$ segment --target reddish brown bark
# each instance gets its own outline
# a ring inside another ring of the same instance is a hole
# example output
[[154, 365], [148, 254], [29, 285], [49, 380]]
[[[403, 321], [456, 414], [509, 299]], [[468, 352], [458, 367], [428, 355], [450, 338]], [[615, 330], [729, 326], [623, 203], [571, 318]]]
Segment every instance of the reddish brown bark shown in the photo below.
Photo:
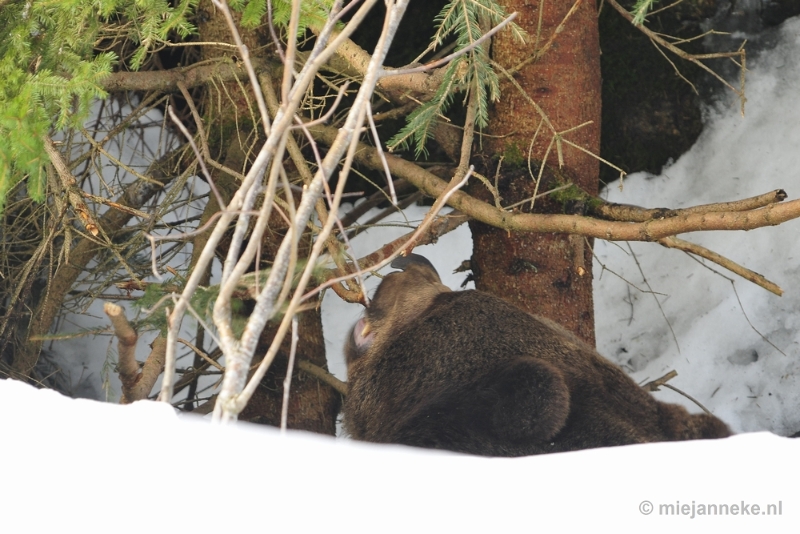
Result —
[[[471, 223], [475, 248], [472, 261], [477, 287], [497, 295], [530, 312], [549, 317], [576, 333], [587, 342], [594, 344], [594, 320], [592, 294], [591, 252], [582, 239], [560, 234], [512, 234], [477, 223]], [[599, 40], [596, 7], [593, 2], [583, 0], [548, 50], [538, 61], [526, 65], [515, 76], [516, 81], [544, 111], [558, 133], [591, 120], [590, 125], [566, 134], [565, 138], [594, 153], [599, 154], [601, 89]], [[517, 153], [526, 158], [531, 140], [542, 119], [533, 106], [508, 80], [502, 82], [502, 99], [495, 105], [489, 130], [494, 137], [484, 140], [487, 157]], [[501, 32], [493, 42], [492, 57], [507, 69], [512, 69], [535, 52], [539, 8], [543, 6], [541, 33], [538, 42], [538, 48], [548, 41], [573, 5], [573, 1], [542, 2], [532, 6], [527, 0], [505, 0], [506, 12], [519, 12], [516, 22], [530, 33], [530, 42], [523, 46], [514, 40], [510, 32]], [[599, 165], [595, 158], [565, 144], [563, 148], [564, 174], [571, 181], [591, 194], [597, 194]], [[505, 206], [532, 196], [535, 185], [525, 162], [514, 170], [512, 162], [504, 161], [498, 185]], [[534, 173], [545, 154], [553, 133], [543, 124], [532, 152]], [[549, 200], [537, 200], [534, 211], [538, 213], [564, 213], [564, 204]], [[554, 145], [546, 161], [549, 166], [558, 167], [557, 153]], [[484, 187], [473, 184], [472, 193], [482, 198], [488, 198]], [[492, 177], [496, 167], [494, 163], [486, 166], [485, 171]], [[546, 191], [548, 183], [541, 183], [539, 192]]]

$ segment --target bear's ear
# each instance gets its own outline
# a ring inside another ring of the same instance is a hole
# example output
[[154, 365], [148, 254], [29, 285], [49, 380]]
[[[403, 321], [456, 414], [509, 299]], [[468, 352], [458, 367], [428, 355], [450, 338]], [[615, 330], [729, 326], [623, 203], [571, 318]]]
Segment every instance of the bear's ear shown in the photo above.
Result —
[[426, 257], [413, 253], [406, 256], [399, 256], [391, 263], [391, 267], [397, 269], [404, 271], [411, 265], [421, 265], [430, 268], [438, 277], [438, 273], [432, 263]]

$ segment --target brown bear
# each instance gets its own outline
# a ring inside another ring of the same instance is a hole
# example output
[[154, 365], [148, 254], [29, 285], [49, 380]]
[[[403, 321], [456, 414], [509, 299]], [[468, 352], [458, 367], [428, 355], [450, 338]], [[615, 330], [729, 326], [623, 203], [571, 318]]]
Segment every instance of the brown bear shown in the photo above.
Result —
[[385, 276], [363, 318], [356, 323], [345, 346], [348, 368], [348, 394], [343, 405], [345, 430], [355, 439], [447, 450], [490, 456], [518, 456], [647, 442], [729, 437], [731, 431], [721, 420], [707, 414], [689, 414], [683, 407], [657, 401], [624, 372], [571, 333], [547, 319], [531, 315], [490, 294], [472, 290], [454, 292], [443, 285], [433, 265], [423, 257], [414, 254], [396, 259], [391, 266], [403, 270]]

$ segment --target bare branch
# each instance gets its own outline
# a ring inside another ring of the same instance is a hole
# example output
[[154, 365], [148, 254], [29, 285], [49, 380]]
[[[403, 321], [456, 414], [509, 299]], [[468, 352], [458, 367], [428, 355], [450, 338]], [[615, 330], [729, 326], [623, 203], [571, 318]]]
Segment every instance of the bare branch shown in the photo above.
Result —
[[[693, 63], [710, 74], [731, 90], [739, 97], [741, 105], [741, 114], [744, 115], [744, 107], [746, 102], [745, 93], [745, 66], [746, 56], [744, 48], [740, 47], [736, 52], [705, 54], [691, 54], [682, 50], [642, 24], [635, 26], [641, 31], [650, 38], [653, 43], [666, 49], [681, 58]], [[738, 57], [740, 61], [740, 88], [736, 89], [722, 77], [707, 66], [700, 60], [704, 59], [725, 58], [736, 58]], [[630, 13], [615, 0], [607, 0], [607, 2], [627, 20], [633, 22], [633, 15]], [[696, 91], [692, 84], [692, 88]], [[677, 67], [674, 66], [677, 72]]]
[[[767, 226], [773, 226], [800, 217], [800, 199], [780, 204], [769, 204], [759, 209], [739, 210], [740, 206], [735, 206], [736, 211], [689, 212], [683, 211], [675, 217], [637, 222], [606, 221], [578, 215], [546, 214], [536, 214], [504, 211], [459, 191], [453, 194], [449, 201], [449, 205], [470, 217], [495, 227], [510, 231], [576, 234], [613, 241], [656, 241], [664, 237], [691, 232], [717, 230], [750, 230]], [[447, 183], [416, 165], [387, 153], [386, 159], [393, 176], [406, 179], [431, 197], [439, 197], [447, 188]], [[373, 168], [381, 168], [382, 163], [372, 147], [360, 143], [355, 161]], [[310, 129], [317, 139], [326, 144], [332, 142], [337, 130], [326, 126], [317, 126]], [[782, 196], [779, 192], [767, 193], [777, 200]]]
[[297, 368], [331, 386], [342, 395], [347, 395], [347, 384], [336, 377], [324, 369], [306, 360], [297, 360]]
[[676, 237], [667, 237], [657, 241], [662, 245], [668, 248], [673, 248], [687, 252], [704, 258], [714, 262], [721, 266], [753, 283], [762, 287], [768, 291], [782, 297], [783, 291], [777, 284], [770, 281], [763, 276], [740, 265], [719, 254], [705, 248], [699, 245], [685, 241]]

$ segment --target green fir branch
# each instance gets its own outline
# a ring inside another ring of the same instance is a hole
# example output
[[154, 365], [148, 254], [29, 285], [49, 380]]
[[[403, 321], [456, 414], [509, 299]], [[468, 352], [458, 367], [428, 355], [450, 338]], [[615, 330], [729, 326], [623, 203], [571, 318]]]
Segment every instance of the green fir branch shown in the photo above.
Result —
[[[416, 156], [427, 155], [425, 146], [430, 136], [434, 121], [446, 113], [456, 93], [464, 93], [464, 103], [469, 97], [470, 91], [476, 90], [478, 103], [475, 125], [484, 129], [488, 124], [490, 102], [497, 101], [500, 95], [499, 79], [490, 64], [483, 43], [471, 49], [468, 53], [453, 60], [445, 71], [444, 80], [432, 99], [424, 103], [408, 117], [406, 125], [387, 144], [390, 150], [407, 149], [410, 145], [414, 146]], [[492, 0], [454, 0], [446, 5], [435, 18], [437, 29], [432, 39], [435, 48], [441, 45], [451, 36], [455, 36], [456, 51], [471, 46], [483, 35], [482, 25], [495, 26], [507, 18], [504, 9]], [[511, 23], [509, 27], [514, 37], [522, 42], [526, 39], [526, 34], [518, 25]]]
[[639, 26], [643, 24], [647, 15], [655, 2], [655, 0], [637, 0], [637, 1], [633, 8], [632, 13], [633, 17], [632, 24], [636, 26]]
[[[300, 16], [298, 22], [298, 37], [303, 35], [309, 27], [322, 27], [328, 19], [334, 0], [304, 0], [300, 6]], [[263, 24], [267, 11], [267, 0], [241, 0], [230, 4], [233, 9], [242, 12], [241, 26], [248, 28], [254, 28]], [[283, 29], [287, 28], [291, 19], [292, 4], [291, 0], [272, 0], [272, 20], [275, 25]]]
[[125, 28], [129, 40], [140, 45], [129, 61], [130, 68], [138, 69], [155, 46], [162, 44], [174, 34], [184, 39], [196, 31], [189, 20], [199, 0], [72, 0], [66, 1], [32, 0], [28, 2], [8, 2], [0, 10], [0, 96], [0, 215], [3, 211], [9, 190], [25, 179], [29, 196], [39, 202], [44, 201], [46, 179], [45, 166], [49, 161], [44, 149], [43, 138], [57, 131], [80, 126], [88, 115], [92, 101], [107, 96], [101, 85], [104, 78], [110, 74], [118, 58], [111, 52], [95, 54], [95, 44]]

